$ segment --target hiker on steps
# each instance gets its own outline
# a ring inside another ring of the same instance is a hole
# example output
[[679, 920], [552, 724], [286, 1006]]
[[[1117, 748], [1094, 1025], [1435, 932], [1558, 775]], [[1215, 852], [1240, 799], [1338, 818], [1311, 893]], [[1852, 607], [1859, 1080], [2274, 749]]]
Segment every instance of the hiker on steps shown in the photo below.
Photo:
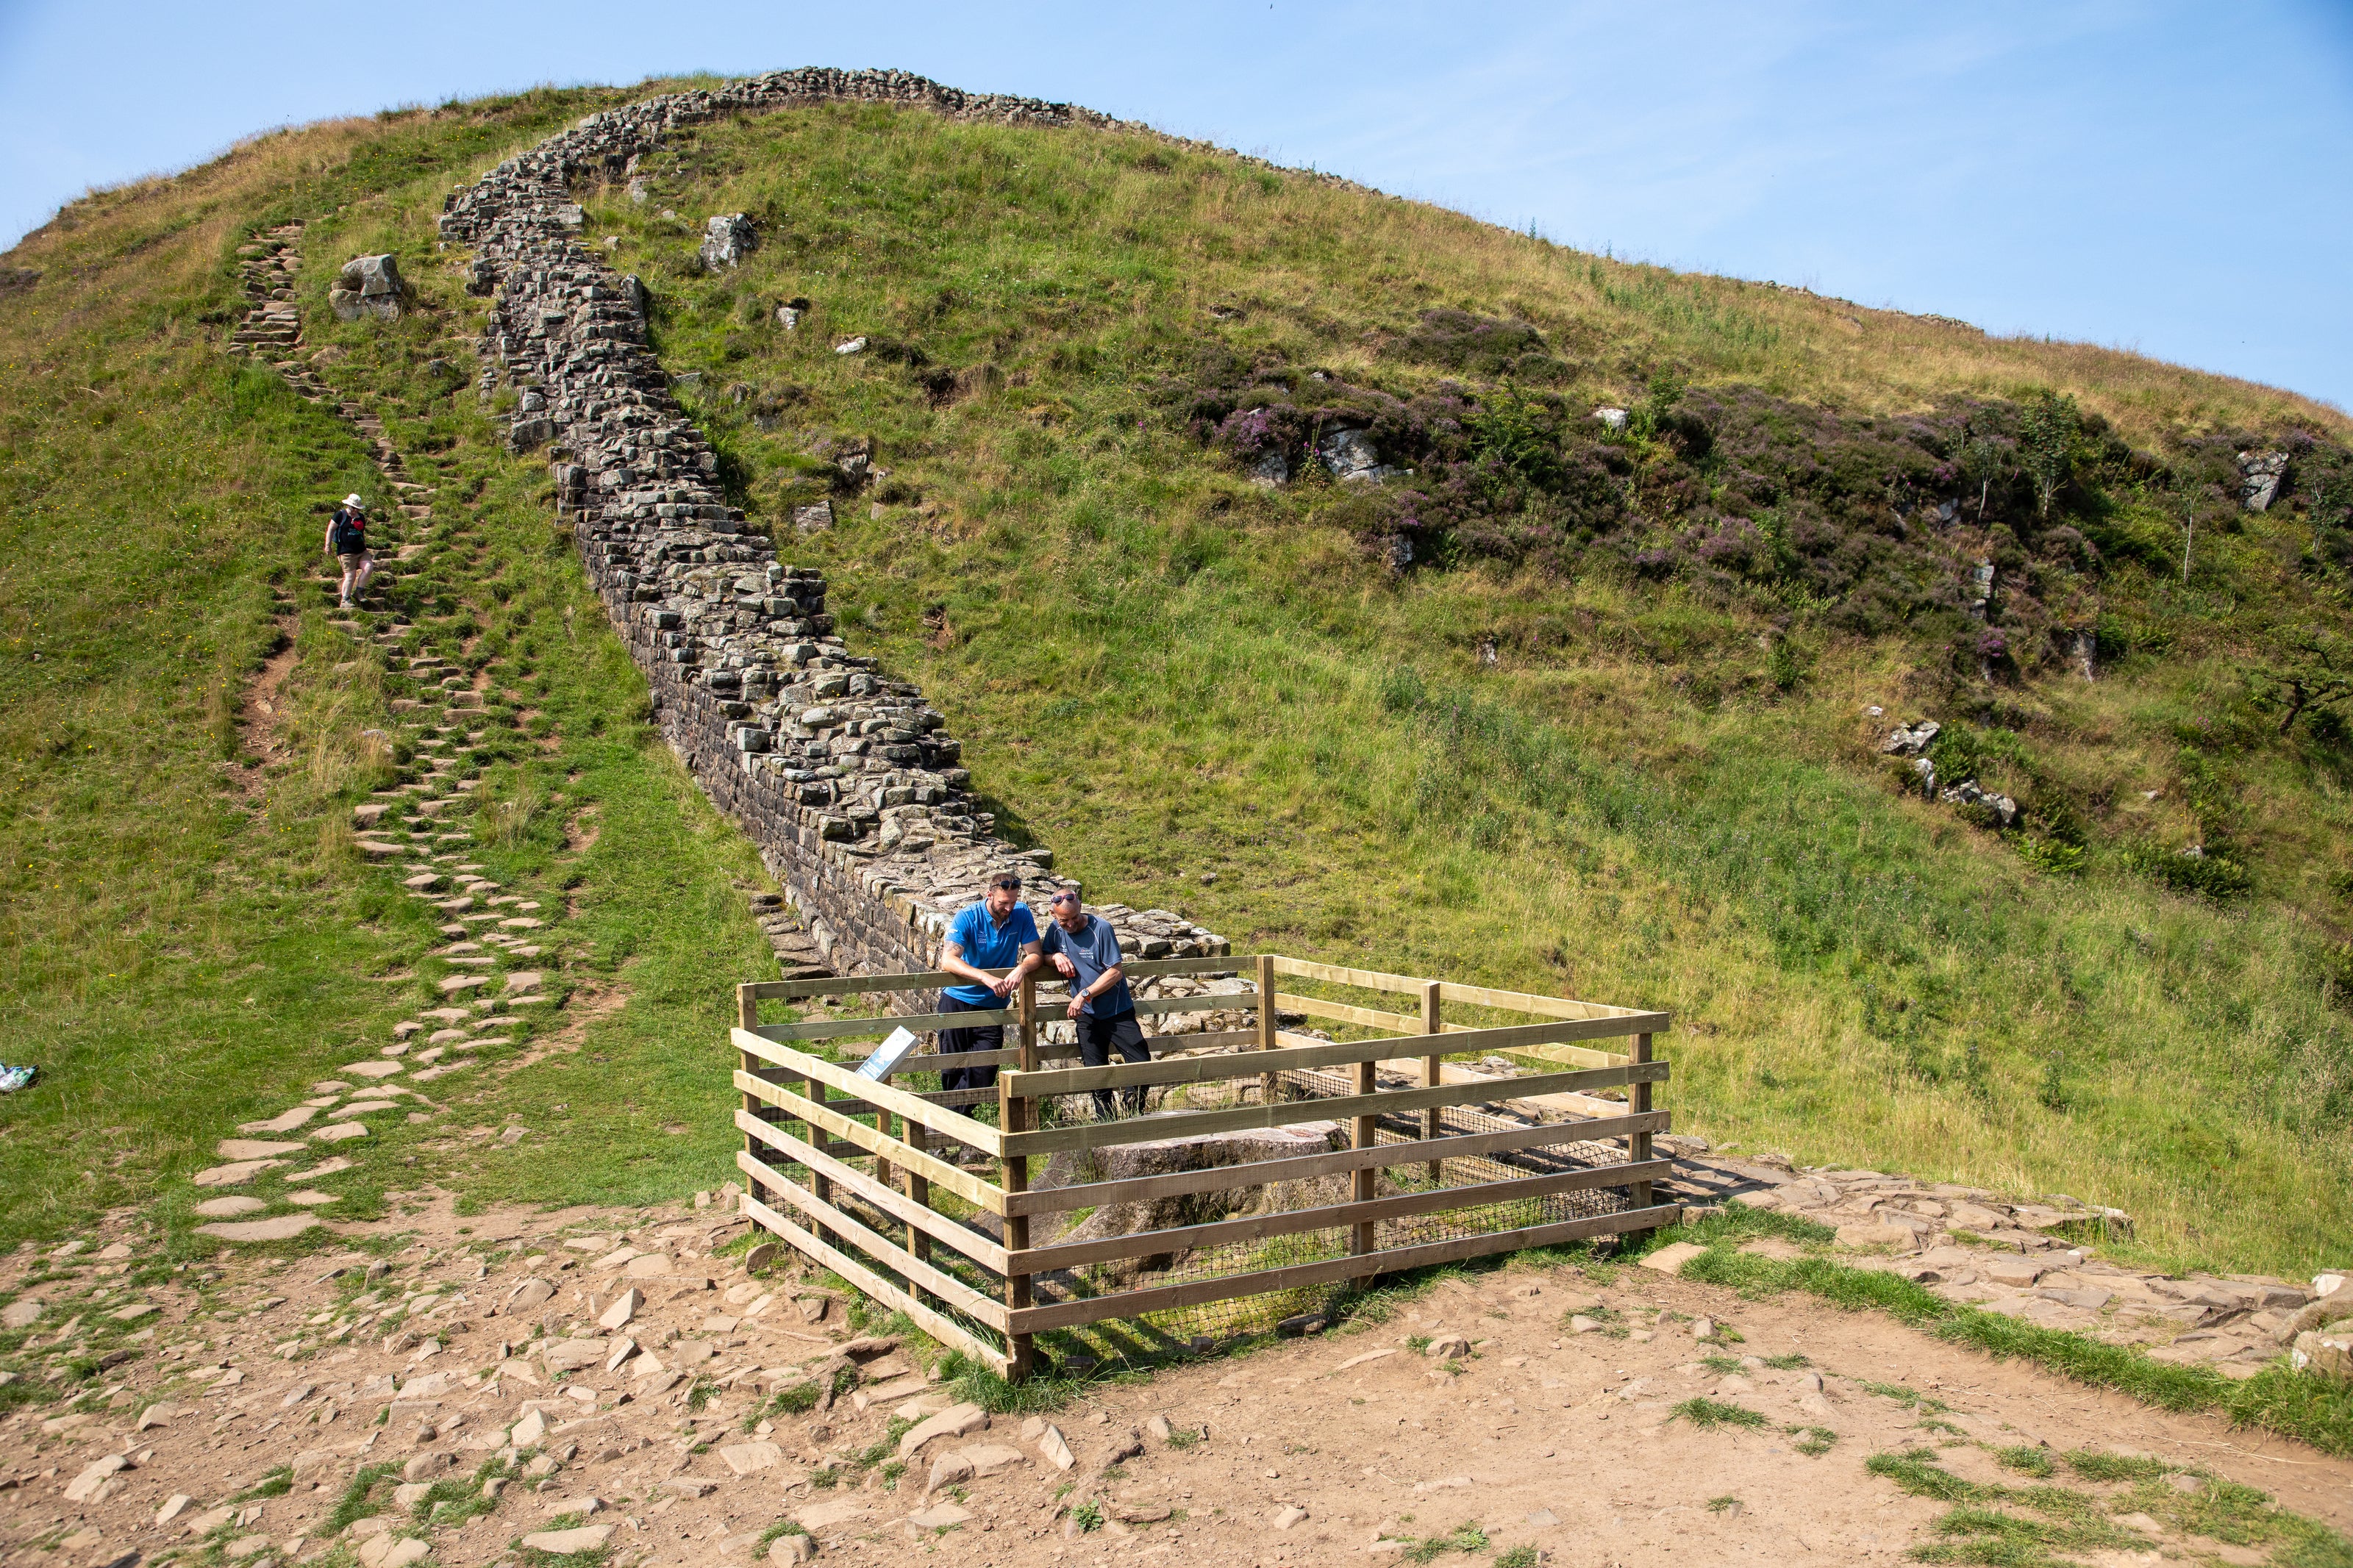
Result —
[[[1089, 1068], [1107, 1066], [1114, 1047], [1123, 1062], [1134, 1063], [1151, 1059], [1124, 973], [1116, 929], [1106, 920], [1084, 911], [1078, 892], [1067, 889], [1056, 893], [1051, 901], [1052, 921], [1042, 936], [1040, 950], [1071, 987], [1068, 1016], [1075, 1026], [1082, 1062]], [[1115, 1114], [1114, 1097], [1109, 1089], [1097, 1089], [1092, 1096], [1096, 1120], [1108, 1121]], [[1135, 1085], [1122, 1092], [1130, 1115], [1141, 1115], [1147, 1089]]]
[[[954, 919], [940, 967], [966, 982], [941, 991], [941, 1013], [999, 1010], [1025, 976], [1040, 963], [1039, 935], [1031, 910], [1020, 900], [1021, 879], [1009, 871], [991, 876], [983, 900], [965, 907]], [[1004, 1049], [1004, 1026], [997, 1025], [940, 1030], [938, 1049], [944, 1054]], [[940, 1080], [944, 1090], [993, 1089], [997, 1081], [997, 1068], [992, 1065], [943, 1069]], [[987, 973], [996, 968], [1009, 972], [1001, 976]]]
[[355, 493], [347, 496], [330, 519], [324, 540], [324, 551], [337, 559], [342, 568], [339, 599], [340, 607], [349, 609], [364, 593], [375, 567], [366, 544], [364, 507], [361, 496]]

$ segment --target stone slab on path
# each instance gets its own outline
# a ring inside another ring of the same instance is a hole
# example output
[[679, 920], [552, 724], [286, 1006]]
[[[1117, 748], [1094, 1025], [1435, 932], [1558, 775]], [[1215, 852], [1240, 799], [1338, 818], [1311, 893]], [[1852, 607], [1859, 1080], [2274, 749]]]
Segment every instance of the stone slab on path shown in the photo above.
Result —
[[316, 1215], [305, 1214], [282, 1215], [258, 1221], [207, 1224], [196, 1227], [200, 1233], [236, 1242], [262, 1242], [291, 1239], [322, 1224]]
[[191, 1178], [194, 1184], [204, 1187], [226, 1186], [241, 1184], [261, 1172], [284, 1165], [286, 1162], [278, 1158], [239, 1162], [215, 1167], [197, 1173]]
[[240, 1132], [251, 1134], [267, 1133], [285, 1133], [298, 1129], [317, 1115], [317, 1108], [304, 1106], [292, 1109], [273, 1119], [241, 1124], [238, 1129]]
[[332, 1124], [319, 1130], [311, 1135], [314, 1142], [332, 1143], [368, 1137], [368, 1130], [364, 1123], [351, 1121]]
[[399, 1062], [378, 1059], [351, 1064], [338, 1070], [345, 1074], [371, 1079], [383, 1079], [401, 1073], [404, 1069]]
[[247, 1195], [230, 1195], [206, 1200], [195, 1205], [195, 1212], [207, 1218], [225, 1219], [262, 1211], [269, 1206], [264, 1201]]
[[299, 1142], [286, 1142], [243, 1139], [227, 1139], [217, 1145], [216, 1152], [222, 1159], [231, 1161], [247, 1161], [269, 1158], [302, 1152], [304, 1145]]

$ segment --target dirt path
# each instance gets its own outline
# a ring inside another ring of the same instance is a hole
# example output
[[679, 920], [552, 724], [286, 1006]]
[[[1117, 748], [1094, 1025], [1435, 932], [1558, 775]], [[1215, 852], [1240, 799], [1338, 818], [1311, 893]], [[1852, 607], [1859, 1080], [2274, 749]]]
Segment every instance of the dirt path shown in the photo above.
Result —
[[269, 765], [282, 762], [288, 753], [281, 740], [290, 717], [282, 696], [282, 688], [299, 658], [291, 623], [280, 621], [281, 647], [269, 657], [248, 683], [238, 708], [237, 720], [242, 753], [261, 759], [262, 766], [230, 770], [231, 786], [250, 805], [258, 805], [268, 796], [271, 777]]
[[[1108, 1386], [1044, 1419], [961, 1415], [898, 1347], [857, 1340], [841, 1310], [787, 1267], [756, 1278], [721, 1248], [744, 1232], [724, 1207], [456, 1215], [444, 1196], [393, 1221], [343, 1231], [356, 1250], [286, 1263], [242, 1256], [139, 1288], [126, 1285], [147, 1234], [127, 1215], [72, 1258], [19, 1252], [0, 1265], [0, 1289], [41, 1305], [16, 1374], [114, 1347], [137, 1351], [72, 1405], [18, 1411], [0, 1423], [0, 1552], [89, 1567], [218, 1542], [249, 1563], [310, 1561], [348, 1542], [370, 1568], [424, 1553], [452, 1565], [513, 1561], [512, 1542], [551, 1528], [581, 1528], [617, 1564], [744, 1563], [793, 1548], [763, 1538], [796, 1519], [833, 1559], [983, 1564], [1175, 1561], [1293, 1564], [1400, 1560], [1406, 1547], [1477, 1524], [1494, 1562], [1524, 1544], [1558, 1565], [1880, 1561], [1935, 1541], [1947, 1510], [1865, 1468], [1873, 1455], [1925, 1451], [1960, 1481], [2023, 1486], [1995, 1449], [2154, 1455], [2143, 1482], [2088, 1481], [2062, 1460], [2052, 1481], [2126, 1550], [2070, 1553], [2078, 1562], [2268, 1562], [2269, 1552], [2193, 1533], [2203, 1473], [2255, 1488], [2340, 1531], [2353, 1526], [2353, 1466], [2200, 1416], [2176, 1416], [1941, 1343], [1871, 1314], [1842, 1314], [1798, 1299], [1747, 1303], [1726, 1291], [1630, 1267], [1599, 1283], [1569, 1269], [1518, 1267], [1445, 1282], [1379, 1324]], [[811, 1380], [846, 1354], [864, 1383], [828, 1411], [783, 1412], [767, 1402]], [[896, 1474], [893, 1415], [964, 1428], [913, 1448]], [[1676, 1407], [1697, 1396], [1752, 1413], [1761, 1426], [1702, 1427]], [[345, 1530], [330, 1518], [363, 1467], [385, 1470]], [[590, 1325], [628, 1289], [641, 1296], [617, 1331]], [[291, 1490], [233, 1501], [280, 1467], [291, 1467]], [[1455, 1334], [1473, 1342], [1447, 1361], [1421, 1352]], [[1695, 1340], [1698, 1318], [1740, 1336]]]

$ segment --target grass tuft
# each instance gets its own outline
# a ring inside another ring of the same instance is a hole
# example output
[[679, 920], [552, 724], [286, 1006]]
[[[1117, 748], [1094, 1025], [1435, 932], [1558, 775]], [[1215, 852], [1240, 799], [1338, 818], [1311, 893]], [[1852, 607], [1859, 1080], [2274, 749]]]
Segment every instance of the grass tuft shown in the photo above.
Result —
[[1675, 1405], [1670, 1411], [1670, 1419], [1681, 1418], [1704, 1430], [1724, 1426], [1759, 1430], [1767, 1425], [1766, 1416], [1740, 1406], [1703, 1397], [1693, 1397]]

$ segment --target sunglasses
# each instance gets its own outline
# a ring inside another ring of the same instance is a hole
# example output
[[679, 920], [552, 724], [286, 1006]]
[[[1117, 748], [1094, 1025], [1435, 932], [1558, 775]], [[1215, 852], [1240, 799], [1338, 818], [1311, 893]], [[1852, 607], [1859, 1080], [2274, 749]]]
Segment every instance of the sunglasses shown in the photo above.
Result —
[[1058, 907], [1064, 904], [1074, 904], [1079, 901], [1076, 894], [1065, 892], [1055, 895], [1050, 901], [1052, 905]]

